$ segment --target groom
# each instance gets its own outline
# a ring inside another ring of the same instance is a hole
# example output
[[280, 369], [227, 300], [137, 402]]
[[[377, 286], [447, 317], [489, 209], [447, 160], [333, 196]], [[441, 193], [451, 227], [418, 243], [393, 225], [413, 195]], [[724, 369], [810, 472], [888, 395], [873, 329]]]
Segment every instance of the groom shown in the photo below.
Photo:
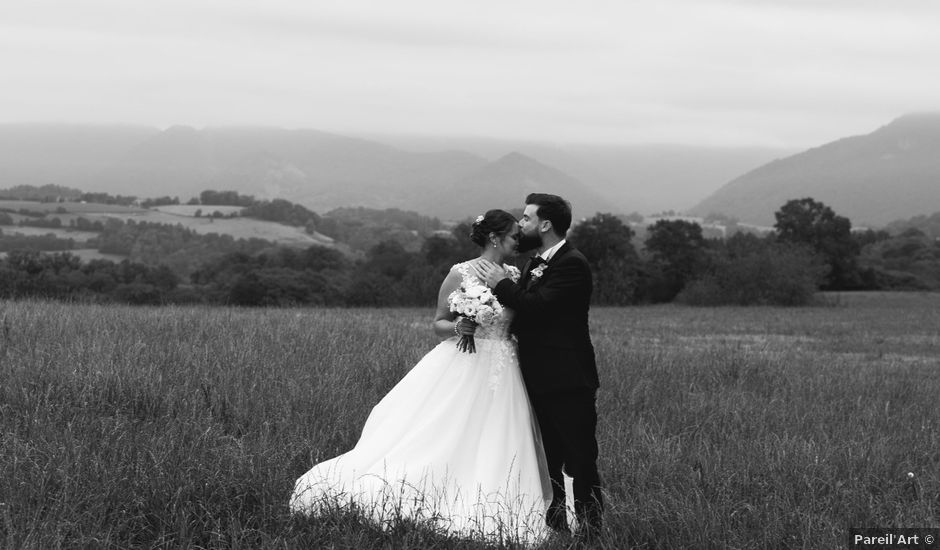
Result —
[[512, 329], [517, 338], [521, 371], [540, 427], [553, 489], [553, 498], [546, 517], [547, 524], [558, 531], [568, 531], [563, 471], [573, 478], [575, 510], [579, 526], [579, 536], [592, 537], [600, 531], [603, 503], [597, 466], [598, 448], [595, 434], [597, 421], [595, 401], [599, 384], [594, 351], [589, 332], [588, 314], [592, 288], [592, 276], [586, 258], [564, 239], [572, 219], [570, 203], [556, 195], [533, 193], [528, 196], [520, 224], [519, 251], [537, 250], [537, 254], [526, 265], [518, 283], [512, 283], [503, 267], [490, 263], [482, 264], [478, 271], [501, 303], [515, 312]]

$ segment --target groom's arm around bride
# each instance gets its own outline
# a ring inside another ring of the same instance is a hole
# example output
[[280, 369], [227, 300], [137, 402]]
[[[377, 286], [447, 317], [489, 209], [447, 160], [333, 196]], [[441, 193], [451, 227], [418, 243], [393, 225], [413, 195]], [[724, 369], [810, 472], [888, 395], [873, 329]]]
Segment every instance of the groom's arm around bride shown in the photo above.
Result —
[[543, 269], [535, 268], [536, 273], [542, 272], [538, 278], [534, 276], [531, 267], [525, 271], [519, 283], [514, 283], [508, 278], [500, 279], [492, 288], [499, 301], [516, 313], [512, 331], [518, 339], [523, 372], [530, 394], [577, 388], [595, 389], [599, 386], [594, 353], [589, 331], [589, 306], [592, 289], [591, 271], [584, 256], [569, 244], [565, 242]]

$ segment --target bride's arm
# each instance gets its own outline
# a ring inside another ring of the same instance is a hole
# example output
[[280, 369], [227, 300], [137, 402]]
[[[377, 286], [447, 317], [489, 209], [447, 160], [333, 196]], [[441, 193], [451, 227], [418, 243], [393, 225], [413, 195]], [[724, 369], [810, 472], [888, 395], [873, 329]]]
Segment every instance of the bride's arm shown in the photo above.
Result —
[[[460, 287], [462, 276], [456, 269], [452, 269], [443, 282], [440, 288], [435, 317], [433, 327], [435, 334], [444, 339], [455, 335], [456, 315], [449, 310], [448, 298], [450, 294]], [[461, 319], [457, 330], [460, 334], [470, 335], [474, 334], [476, 326], [475, 324], [466, 319]]]

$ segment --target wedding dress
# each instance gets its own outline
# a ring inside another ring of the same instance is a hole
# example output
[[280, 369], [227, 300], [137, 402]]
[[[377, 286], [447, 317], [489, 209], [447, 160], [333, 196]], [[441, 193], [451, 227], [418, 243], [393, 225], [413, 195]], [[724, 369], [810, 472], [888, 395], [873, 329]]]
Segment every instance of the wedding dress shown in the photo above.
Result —
[[[512, 313], [506, 308], [493, 326], [479, 326], [475, 335], [476, 354], [458, 351], [455, 336], [442, 342], [422, 358], [402, 380], [372, 409], [355, 447], [347, 453], [316, 465], [297, 480], [290, 502], [291, 511], [312, 514], [351, 507], [385, 527], [402, 517], [428, 523], [456, 536], [536, 544], [547, 536], [544, 517], [552, 492], [540, 436], [518, 366], [515, 344], [508, 333]], [[466, 263], [455, 266], [462, 276], [464, 285], [481, 285]]]

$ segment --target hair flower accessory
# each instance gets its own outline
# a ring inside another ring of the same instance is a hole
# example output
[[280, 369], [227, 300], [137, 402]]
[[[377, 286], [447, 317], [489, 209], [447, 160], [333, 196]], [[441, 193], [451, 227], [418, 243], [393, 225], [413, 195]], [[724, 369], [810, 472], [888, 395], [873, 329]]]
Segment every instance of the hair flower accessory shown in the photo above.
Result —
[[480, 224], [484, 220], [484, 216], [482, 215], [480, 215], [475, 218], [474, 224]]

